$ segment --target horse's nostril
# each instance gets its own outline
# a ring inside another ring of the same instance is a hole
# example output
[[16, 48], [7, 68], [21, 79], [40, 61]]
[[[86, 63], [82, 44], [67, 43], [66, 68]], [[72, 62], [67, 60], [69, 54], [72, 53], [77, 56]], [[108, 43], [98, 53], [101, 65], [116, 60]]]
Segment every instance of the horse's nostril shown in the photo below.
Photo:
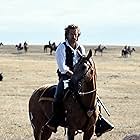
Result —
[[92, 71], [91, 69], [90, 74], [93, 75], [93, 70]]

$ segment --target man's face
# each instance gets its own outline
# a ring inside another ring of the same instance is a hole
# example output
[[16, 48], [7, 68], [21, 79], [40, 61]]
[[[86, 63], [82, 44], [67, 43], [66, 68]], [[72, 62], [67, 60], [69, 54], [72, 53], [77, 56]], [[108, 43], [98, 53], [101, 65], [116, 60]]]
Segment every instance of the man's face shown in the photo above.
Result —
[[74, 42], [75, 44], [78, 39], [78, 30], [76, 29], [70, 29], [67, 37], [68, 38], [68, 42], [71, 44], [72, 43], [73, 44]]

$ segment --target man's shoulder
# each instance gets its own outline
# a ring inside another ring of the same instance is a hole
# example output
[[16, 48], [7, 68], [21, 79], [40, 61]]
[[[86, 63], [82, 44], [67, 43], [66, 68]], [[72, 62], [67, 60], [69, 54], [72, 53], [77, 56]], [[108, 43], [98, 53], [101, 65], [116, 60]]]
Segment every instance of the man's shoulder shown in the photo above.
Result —
[[60, 43], [59, 44], [57, 47], [57, 50], [55, 51], [61, 50], [65, 48], [64, 42]]
[[61, 46], [65, 46], [65, 42], [60, 42], [58, 46], [58, 47]]

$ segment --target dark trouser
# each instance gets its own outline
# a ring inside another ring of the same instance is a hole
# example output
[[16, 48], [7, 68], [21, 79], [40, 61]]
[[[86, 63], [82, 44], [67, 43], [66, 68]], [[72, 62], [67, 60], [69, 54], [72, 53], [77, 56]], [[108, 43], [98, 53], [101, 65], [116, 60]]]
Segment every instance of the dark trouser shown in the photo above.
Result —
[[[62, 81], [67, 80], [70, 78], [69, 76], [65, 74], [60, 74], [62, 75], [58, 78], [60, 79], [58, 84], [56, 90], [54, 97], [54, 102], [61, 103], [62, 103], [63, 98], [65, 93], [64, 92], [64, 82]], [[55, 107], [55, 106], [54, 105], [54, 107]]]
[[68, 76], [64, 74], [65, 75], [61, 75], [61, 77], [57, 86], [56, 91], [54, 97], [53, 110], [53, 114], [52, 118], [48, 121], [46, 125], [50, 127], [48, 128], [55, 128], [51, 130], [54, 132], [58, 131], [57, 130], [58, 125], [63, 121], [63, 115], [62, 117], [63, 111], [62, 113], [63, 109], [63, 102], [62, 102], [64, 95], [64, 85], [63, 80], [65, 80], [69, 79], [69, 76]]

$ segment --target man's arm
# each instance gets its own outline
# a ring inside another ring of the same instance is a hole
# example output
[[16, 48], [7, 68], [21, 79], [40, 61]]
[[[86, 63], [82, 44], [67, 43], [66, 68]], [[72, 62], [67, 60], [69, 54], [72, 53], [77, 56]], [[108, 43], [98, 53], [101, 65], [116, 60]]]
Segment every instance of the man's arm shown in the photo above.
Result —
[[62, 74], [65, 74], [68, 70], [69, 72], [69, 68], [65, 63], [66, 57], [65, 46], [62, 44], [60, 44], [57, 49], [56, 52], [56, 59], [59, 70]]

